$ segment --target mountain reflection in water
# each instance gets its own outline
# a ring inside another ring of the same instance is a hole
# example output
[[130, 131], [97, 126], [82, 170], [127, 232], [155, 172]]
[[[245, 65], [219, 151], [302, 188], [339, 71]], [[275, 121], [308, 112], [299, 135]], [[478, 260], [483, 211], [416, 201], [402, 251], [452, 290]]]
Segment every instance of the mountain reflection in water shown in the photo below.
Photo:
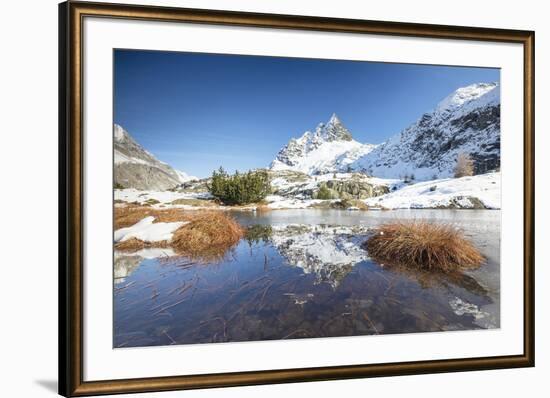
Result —
[[[157, 252], [115, 253], [115, 275], [114, 298], [115, 303], [114, 346], [119, 347], [262, 340], [479, 329], [500, 327], [499, 277], [499, 211], [474, 215], [472, 210], [456, 214], [455, 219], [488, 259], [488, 263], [478, 270], [462, 274], [425, 273], [381, 265], [371, 261], [360, 245], [382, 216], [361, 214], [351, 219], [348, 214], [333, 211], [317, 213], [315, 219], [324, 223], [300, 223], [300, 213], [289, 214], [279, 211], [272, 215], [238, 214], [239, 221], [252, 231], [218, 263], [202, 263], [176, 256], [168, 249]], [[433, 213], [423, 212], [423, 218]]]

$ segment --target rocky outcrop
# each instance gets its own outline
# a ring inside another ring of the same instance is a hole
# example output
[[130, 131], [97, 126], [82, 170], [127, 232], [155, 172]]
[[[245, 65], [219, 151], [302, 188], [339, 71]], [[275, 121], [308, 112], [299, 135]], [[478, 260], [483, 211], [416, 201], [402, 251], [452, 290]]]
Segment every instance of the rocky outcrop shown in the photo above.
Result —
[[188, 176], [184, 173], [176, 170], [167, 164], [156, 159], [151, 153], [146, 150], [133, 139], [128, 132], [118, 125], [114, 125], [114, 183], [116, 188], [134, 188], [140, 190], [166, 190], [174, 188], [183, 182], [195, 178]]
[[324, 186], [329, 189], [335, 199], [367, 199], [389, 193], [389, 188], [385, 185], [376, 185], [363, 180], [359, 178], [355, 178], [348, 180], [330, 180], [319, 185]]
[[174, 179], [172, 175], [169, 174], [165, 171], [154, 166], [143, 164], [128, 163], [124, 164], [115, 164], [114, 176], [115, 182], [115, 187], [132, 188], [140, 190], [158, 190], [160, 191], [175, 188], [179, 183], [179, 181]]
[[441, 207], [439, 208], [452, 209], [488, 209], [482, 201], [478, 198], [471, 196], [457, 196], [452, 198], [447, 206]]
[[[368, 175], [360, 173], [333, 173], [316, 176], [310, 176], [304, 173], [291, 170], [283, 170], [279, 171], [269, 171], [273, 194], [289, 198], [308, 199], [364, 199], [382, 195], [389, 192], [389, 186], [377, 182]], [[319, 197], [320, 190], [325, 193], [329, 193], [328, 197]]]
[[499, 169], [500, 165], [500, 88], [497, 83], [480, 83], [458, 89], [438, 104], [434, 110], [421, 116], [419, 120], [353, 163], [350, 167], [355, 170], [361, 170], [378, 177], [407, 179], [414, 175], [417, 180], [428, 180], [453, 176], [457, 158], [460, 153], [468, 154], [474, 161], [475, 173], [480, 174]]

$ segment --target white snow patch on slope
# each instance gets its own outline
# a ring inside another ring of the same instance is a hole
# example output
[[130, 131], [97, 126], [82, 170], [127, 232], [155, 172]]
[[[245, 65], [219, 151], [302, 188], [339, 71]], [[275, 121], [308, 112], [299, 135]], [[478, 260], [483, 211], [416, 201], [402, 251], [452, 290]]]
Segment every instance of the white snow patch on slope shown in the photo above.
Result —
[[496, 83], [480, 83], [460, 88], [448, 96], [439, 103], [436, 108], [436, 112], [445, 112], [452, 111], [482, 97], [491, 92], [492, 92], [493, 96], [486, 96], [483, 103], [477, 103], [476, 106], [484, 106], [489, 102], [486, 100], [494, 100], [495, 98], [494, 94], [498, 94], [500, 90], [494, 88], [498, 87]]
[[275, 195], [270, 195], [265, 198], [265, 201], [268, 203], [267, 207], [271, 209], [304, 209], [309, 207], [314, 204], [323, 202], [323, 200], [311, 199], [304, 199], [285, 198], [281, 196]]
[[320, 172], [328, 172], [344, 168], [349, 164], [353, 163], [357, 159], [369, 153], [376, 146], [367, 144], [362, 144], [356, 141], [352, 140], [350, 141], [335, 141], [322, 143], [319, 147], [308, 152], [304, 156], [295, 159], [296, 164], [291, 166], [276, 159], [272, 162], [271, 169], [276, 171], [279, 170], [290, 170], [299, 171], [308, 174], [316, 174]]
[[115, 149], [114, 154], [114, 163], [116, 164], [129, 163], [142, 164], [149, 165], [153, 167], [155, 166], [153, 164], [142, 159], [127, 156]]
[[114, 196], [115, 200], [131, 203], [136, 202], [142, 204], [151, 199], [157, 200], [162, 204], [167, 205], [178, 199], [209, 199], [213, 197], [207, 192], [201, 193], [186, 193], [170, 191], [143, 191], [131, 188], [132, 189], [118, 189], [114, 191]]
[[464, 197], [473, 197], [479, 199], [487, 208], [496, 209], [500, 209], [501, 205], [501, 176], [500, 172], [495, 172], [481, 175], [466, 177], [435, 180], [422, 182], [406, 186], [400, 189], [384, 195], [367, 199], [363, 201], [370, 206], [379, 206], [390, 209], [434, 208], [447, 206], [457, 199], [465, 207], [471, 207], [471, 203]]
[[143, 241], [150, 242], [170, 241], [172, 239], [173, 233], [179, 228], [188, 222], [153, 223], [156, 217], [148, 216], [137, 223], [129, 227], [119, 229], [114, 232], [114, 242], [122, 242], [132, 238], [139, 239]]
[[116, 124], [114, 124], [114, 137], [115, 141], [120, 142], [125, 138], [125, 131], [120, 125]]
[[199, 178], [194, 176], [191, 176], [184, 172], [180, 170], [175, 169], [175, 171], [177, 174], [181, 183], [183, 183], [191, 181], [199, 180]]

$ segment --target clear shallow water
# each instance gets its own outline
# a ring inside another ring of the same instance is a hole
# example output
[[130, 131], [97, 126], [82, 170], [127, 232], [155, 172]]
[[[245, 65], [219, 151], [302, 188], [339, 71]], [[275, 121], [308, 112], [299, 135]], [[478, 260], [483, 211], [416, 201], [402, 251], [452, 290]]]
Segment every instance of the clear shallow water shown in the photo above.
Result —
[[[121, 347], [340, 336], [497, 328], [500, 324], [500, 257], [500, 211], [474, 210], [412, 210], [359, 212], [308, 209], [304, 210], [281, 210], [258, 214], [245, 212], [233, 213], [242, 225], [271, 225], [271, 234], [254, 240], [242, 240], [220, 263], [203, 265], [181, 257], [147, 259], [136, 255], [119, 253], [115, 257], [114, 312], [114, 347]], [[488, 259], [487, 264], [475, 271], [454, 275], [407, 272], [372, 262], [359, 246], [366, 238], [369, 228], [392, 220], [413, 218], [453, 224], [462, 229]]]

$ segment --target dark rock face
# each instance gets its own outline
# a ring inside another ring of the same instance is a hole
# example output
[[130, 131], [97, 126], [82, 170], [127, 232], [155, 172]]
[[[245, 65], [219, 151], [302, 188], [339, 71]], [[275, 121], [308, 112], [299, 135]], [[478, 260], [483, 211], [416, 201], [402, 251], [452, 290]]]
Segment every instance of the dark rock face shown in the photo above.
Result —
[[329, 142], [334, 141], [351, 141], [353, 138], [349, 130], [345, 127], [337, 116], [334, 113], [331, 118], [327, 124], [320, 124], [318, 128], [320, 132], [320, 135], [324, 140]]
[[164, 170], [157, 167], [145, 164], [127, 163], [125, 164], [116, 164], [114, 171], [114, 180], [117, 185], [126, 188], [134, 188], [140, 190], [166, 190], [174, 188], [179, 184], [179, 181], [174, 178], [174, 176]]
[[494, 83], [481, 83], [459, 89], [441, 102], [433, 112], [422, 115], [419, 120], [362, 158], [357, 160], [352, 166], [355, 170], [364, 170], [376, 176], [395, 178], [401, 178], [412, 173], [422, 174], [420, 179], [430, 179], [434, 177], [447, 177], [452, 176], [457, 157], [461, 153], [467, 153], [474, 161], [475, 174], [479, 174], [498, 169], [500, 165], [500, 99], [499, 86]]

